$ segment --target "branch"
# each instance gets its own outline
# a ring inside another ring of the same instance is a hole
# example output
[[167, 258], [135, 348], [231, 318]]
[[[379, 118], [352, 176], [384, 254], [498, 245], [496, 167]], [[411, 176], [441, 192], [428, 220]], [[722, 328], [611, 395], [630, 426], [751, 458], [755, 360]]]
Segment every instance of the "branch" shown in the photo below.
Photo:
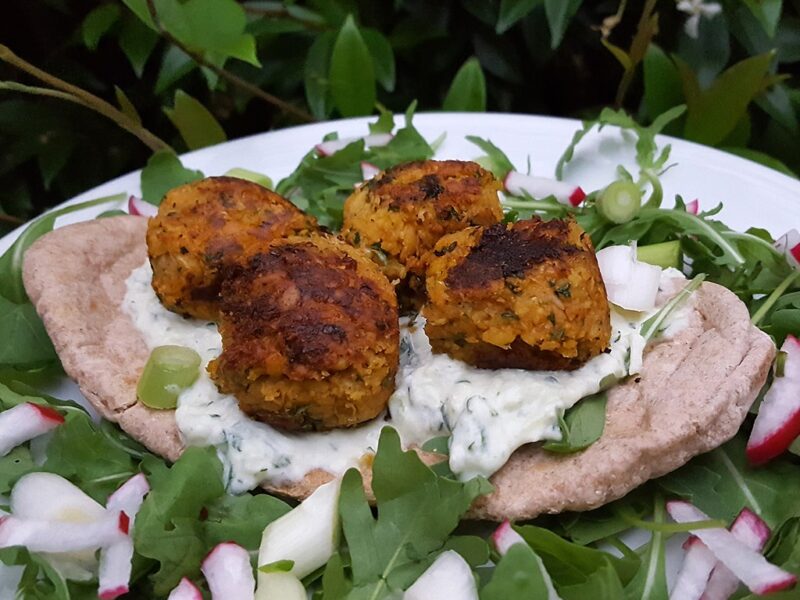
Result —
[[4, 214], [0, 214], [0, 223], [5, 223], [10, 224], [16, 226], [24, 224], [26, 221], [20, 218], [16, 217], [12, 215]]
[[274, 106], [285, 112], [289, 113], [306, 122], [312, 122], [317, 121], [311, 114], [261, 89], [231, 72], [208, 61], [199, 53], [192, 50], [163, 27], [159, 17], [153, 0], [146, 0], [148, 11], [161, 36], [184, 52], [196, 63], [210, 70], [229, 83]]
[[263, 17], [286, 18], [298, 23], [309, 29], [320, 31], [324, 31], [330, 29], [324, 22], [317, 21], [310, 19], [305, 19], [293, 13], [285, 7], [277, 7], [273, 9], [251, 6], [246, 4], [241, 5], [245, 12]]
[[5, 62], [51, 86], [56, 89], [28, 86], [14, 82], [1, 82], [0, 88], [38, 95], [53, 97], [73, 102], [98, 112], [135, 136], [153, 151], [166, 150], [171, 150], [170, 146], [123, 112], [101, 98], [50, 74], [29, 63], [15, 54], [11, 49], [4, 45], [0, 44], [0, 60]]

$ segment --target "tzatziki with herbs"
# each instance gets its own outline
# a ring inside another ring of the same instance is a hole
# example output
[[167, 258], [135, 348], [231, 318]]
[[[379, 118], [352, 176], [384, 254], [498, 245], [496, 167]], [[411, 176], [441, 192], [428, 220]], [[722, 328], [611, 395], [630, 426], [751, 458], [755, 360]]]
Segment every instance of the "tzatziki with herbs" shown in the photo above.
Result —
[[[227, 488], [237, 494], [267, 482], [279, 485], [299, 480], [316, 468], [339, 475], [375, 451], [381, 428], [389, 424], [398, 430], [405, 446], [420, 445], [433, 438], [449, 435], [449, 461], [451, 470], [462, 480], [479, 475], [489, 476], [501, 467], [516, 449], [528, 442], [560, 439], [559, 416], [585, 396], [640, 370], [645, 343], [638, 330], [649, 315], [623, 314], [611, 307], [612, 337], [609, 349], [574, 371], [528, 371], [516, 369], [480, 370], [443, 354], [432, 354], [421, 318], [401, 322], [401, 363], [396, 380], [396, 390], [389, 402], [390, 418], [387, 414], [356, 428], [321, 432], [285, 433], [245, 415], [239, 408], [236, 397], [219, 393], [204, 367], [222, 351], [222, 341], [215, 324], [185, 318], [164, 308], [151, 287], [152, 270], [147, 262], [128, 276], [123, 306], [150, 349], [169, 344], [191, 348], [202, 357], [201, 373], [196, 382], [179, 394], [176, 423], [187, 446], [215, 446], [225, 468]], [[663, 335], [668, 338], [680, 325], [686, 306], [670, 317], [671, 326]], [[662, 272], [662, 281], [682, 275], [672, 268]]]

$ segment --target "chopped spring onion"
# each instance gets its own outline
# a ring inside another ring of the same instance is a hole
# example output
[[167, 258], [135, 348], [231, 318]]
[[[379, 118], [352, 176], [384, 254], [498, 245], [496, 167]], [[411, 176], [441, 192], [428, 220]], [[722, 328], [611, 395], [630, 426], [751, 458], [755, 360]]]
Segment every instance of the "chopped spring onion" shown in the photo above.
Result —
[[664, 323], [673, 311], [686, 301], [691, 294], [699, 287], [705, 278], [705, 274], [702, 273], [695, 276], [684, 288], [665, 304], [662, 308], [646, 321], [642, 324], [640, 335], [647, 341], [658, 335]]
[[165, 345], [153, 349], [143, 371], [137, 387], [137, 397], [147, 406], [158, 409], [170, 409], [176, 407], [178, 396], [182, 390], [194, 383], [198, 376], [201, 359], [197, 352], [189, 348], [175, 345]]
[[681, 260], [681, 250], [680, 241], [675, 240], [666, 242], [637, 247], [636, 256], [637, 260], [664, 268], [679, 268]]
[[641, 209], [642, 194], [639, 188], [634, 182], [620, 180], [612, 183], [601, 193], [596, 202], [597, 209], [605, 218], [614, 223], [621, 224], [626, 223], [635, 217]]
[[233, 177], [253, 182], [269, 189], [273, 189], [273, 182], [270, 177], [260, 173], [242, 168], [234, 168], [229, 170], [225, 174], [225, 176]]

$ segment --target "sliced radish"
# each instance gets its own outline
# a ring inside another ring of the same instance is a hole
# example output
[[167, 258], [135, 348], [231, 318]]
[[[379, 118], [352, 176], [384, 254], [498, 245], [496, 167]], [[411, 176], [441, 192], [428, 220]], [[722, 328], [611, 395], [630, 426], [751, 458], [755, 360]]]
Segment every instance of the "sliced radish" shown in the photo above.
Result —
[[[300, 579], [326, 564], [338, 546], [339, 528], [338, 498], [341, 480], [337, 479], [319, 487], [305, 500], [291, 511], [272, 522], [264, 530], [259, 551], [258, 565], [263, 566], [286, 560], [293, 561], [293, 567], [289, 572]], [[259, 572], [259, 581], [263, 574]]]
[[29, 551], [61, 553], [95, 549], [111, 545], [127, 535], [129, 522], [123, 513], [109, 513], [99, 520], [82, 523], [69, 523], [36, 519], [26, 519], [15, 516], [7, 516], [0, 518], [0, 548], [15, 546], [25, 546]]
[[307, 593], [302, 583], [297, 577], [290, 573], [277, 571], [268, 573], [259, 573], [258, 584], [255, 596], [255, 600], [307, 600]]
[[623, 309], [638, 311], [648, 311], [655, 308], [662, 268], [636, 260], [636, 246], [609, 246], [597, 252], [596, 256], [606, 290], [609, 301]]
[[786, 354], [783, 376], [774, 378], [772, 385], [765, 395], [754, 424], [746, 451], [749, 462], [753, 465], [761, 465], [783, 453], [800, 434], [800, 340], [789, 334], [780, 349]]
[[128, 202], [128, 210], [129, 214], [136, 216], [152, 217], [156, 216], [158, 212], [158, 208], [154, 205], [139, 198], [134, 196], [130, 196]]
[[699, 213], [699, 199], [695, 199], [685, 205], [686, 212], [695, 215]]
[[373, 178], [380, 173], [381, 169], [375, 165], [366, 161], [361, 161], [362, 178], [365, 182]]
[[185, 577], [183, 577], [178, 585], [171, 592], [167, 600], [203, 600], [202, 594], [196, 585], [192, 581]]
[[[748, 508], [744, 508], [736, 518], [730, 529], [732, 534], [743, 543], [757, 552], [762, 552], [771, 534], [769, 527], [765, 522]], [[727, 600], [735, 593], [739, 586], [739, 580], [725, 565], [718, 563], [711, 575], [701, 600]]]
[[110, 495], [107, 504], [107, 509], [111, 511], [121, 511], [129, 520], [128, 535], [109, 546], [102, 548], [100, 553], [99, 576], [99, 597], [103, 600], [111, 600], [127, 592], [129, 587], [134, 549], [131, 537], [136, 516], [150, 487], [145, 475], [140, 473], [129, 479]]
[[528, 175], [511, 170], [504, 179], [504, 188], [510, 194], [516, 196], [523, 196], [528, 195], [535, 199], [542, 199], [553, 195], [560, 203], [577, 207], [587, 196], [581, 187], [564, 182], [547, 178]]
[[106, 516], [106, 512], [102, 505], [98, 503], [69, 481], [56, 474], [41, 472], [27, 474], [19, 479], [11, 492], [10, 503], [11, 510], [15, 517], [23, 519], [85, 523], [100, 520]]
[[98, 576], [99, 582], [98, 597], [102, 600], [112, 600], [128, 592], [132, 566], [132, 560], [134, 552], [134, 547], [131, 535], [127, 535], [112, 544], [101, 549]]
[[214, 547], [204, 560], [201, 569], [207, 581], [211, 592], [212, 600], [254, 600], [255, 586], [255, 580], [250, 562], [249, 553], [243, 547], [231, 542], [223, 542]]
[[[796, 583], [797, 577], [770, 563], [760, 554], [735, 537], [730, 531], [720, 528], [700, 529], [691, 531], [701, 542], [753, 592], [757, 594], [766, 594], [789, 588]], [[682, 501], [671, 501], [666, 504], [667, 511], [677, 523], [689, 523], [708, 520], [708, 516], [690, 503]]]
[[351, 137], [343, 138], [321, 142], [315, 146], [318, 156], [325, 157], [330, 156], [343, 149], [348, 145], [359, 140], [364, 140], [365, 147], [378, 147], [387, 145], [394, 137], [392, 134], [372, 134], [361, 137]]
[[[501, 556], [505, 555], [512, 546], [519, 543], [527, 544], [522, 536], [514, 530], [509, 520], [505, 520], [493, 533], [491, 537], [492, 542], [498, 552]], [[545, 584], [548, 591], [548, 600], [560, 600], [549, 574], [540, 558], [537, 554], [536, 559]]]
[[0, 456], [4, 456], [14, 448], [23, 443], [50, 431], [64, 422], [63, 416], [53, 409], [49, 407], [27, 402], [13, 407], [0, 413]]
[[793, 264], [795, 268], [800, 268], [800, 232], [796, 229], [792, 229], [788, 231], [775, 242], [775, 246], [778, 251], [784, 254], [789, 261]]
[[691, 536], [684, 545], [685, 553], [682, 565], [670, 597], [674, 600], [697, 600], [702, 597], [712, 572], [717, 564], [717, 558], [697, 537]]
[[427, 570], [408, 588], [403, 596], [403, 600], [439, 600], [445, 596], [449, 600], [478, 600], [478, 594], [475, 579], [469, 565], [456, 551], [448, 550], [439, 555]]

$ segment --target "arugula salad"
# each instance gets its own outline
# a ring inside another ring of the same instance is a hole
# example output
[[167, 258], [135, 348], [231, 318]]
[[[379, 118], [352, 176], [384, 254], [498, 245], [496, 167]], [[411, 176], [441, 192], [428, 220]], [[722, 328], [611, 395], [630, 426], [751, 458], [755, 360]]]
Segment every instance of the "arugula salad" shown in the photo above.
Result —
[[[265, 493], [227, 494], [223, 481], [223, 466], [214, 449], [189, 447], [173, 465], [153, 454], [113, 424], [95, 420], [82, 406], [44, 393], [61, 373], [54, 349], [22, 285], [22, 256], [33, 241], [53, 229], [57, 216], [91, 206], [118, 206], [128, 195], [120, 194], [52, 211], [30, 224], [0, 259], [0, 328], [6, 339], [0, 357], [0, 596], [44, 599], [125, 598], [312, 598], [324, 600], [445, 597], [516, 600], [531, 598], [665, 600], [679, 592], [667, 587], [666, 546], [670, 538], [691, 532], [678, 585], [718, 585], [736, 599], [774, 591], [776, 599], [798, 597], [790, 587], [800, 573], [800, 502], [791, 490], [800, 490], [800, 444], [796, 439], [787, 452], [756, 468], [745, 449], [762, 399], [770, 385], [786, 396], [800, 387], [800, 353], [792, 349], [800, 330], [800, 263], [791, 255], [799, 240], [776, 240], [766, 230], [733, 231], [716, 217], [723, 207], [664, 197], [660, 177], [670, 166], [670, 147], [657, 145], [656, 135], [685, 109], [677, 106], [644, 128], [623, 112], [605, 109], [596, 120], [584, 122], [559, 160], [554, 180], [530, 177], [489, 139], [470, 137], [480, 164], [505, 183], [505, 220], [572, 217], [589, 234], [596, 249], [636, 242], [640, 261], [681, 270], [692, 283], [686, 295], [704, 279], [727, 287], [747, 305], [752, 321], [784, 349], [748, 420], [733, 440], [598, 510], [540, 517], [530, 522], [492, 528], [461, 519], [476, 498], [493, 490], [487, 478], [459, 481], [444, 462], [427, 467], [413, 451], [403, 451], [398, 434], [388, 426], [382, 430], [372, 467], [374, 504], [366, 497], [359, 471], [351, 468], [333, 487], [324, 486], [297, 507]], [[384, 110], [365, 137], [341, 140], [332, 133], [304, 155], [294, 172], [274, 185], [274, 189], [334, 231], [341, 225], [343, 200], [369, 175], [402, 162], [431, 159], [443, 139], [427, 141], [413, 125], [413, 104], [400, 128]], [[611, 125], [636, 138], [636, 173], [619, 166], [616, 180], [600, 190], [578, 191], [560, 180], [587, 133]], [[61, 551], [58, 539], [70, 536], [70, 519], [48, 505], [49, 497], [30, 496], [32, 476], [48, 482], [44, 489], [70, 490], [83, 515], [113, 513], [114, 519], [95, 534], [102, 543]], [[156, 152], [141, 173], [142, 199], [130, 198], [128, 213], [147, 214], [172, 187], [203, 178], [203, 173], [184, 167], [174, 153]], [[601, 437], [605, 415], [605, 397], [600, 393], [575, 405], [560, 421], [562, 442], [547, 442], [552, 452], [578, 452]], [[41, 429], [4, 447], [4, 418], [7, 424], [36, 421]], [[268, 176], [237, 168], [229, 174], [273, 187]], [[24, 530], [19, 514], [24, 503], [42, 531]], [[740, 531], [752, 532], [749, 554], [738, 554]], [[424, 446], [427, 451], [447, 454], [447, 442], [439, 437]], [[642, 545], [632, 546], [626, 532], [635, 527], [646, 533]], [[659, 320], [646, 323], [651, 335], [661, 325]], [[97, 218], [126, 213], [113, 208]], [[743, 570], [731, 568], [756, 556]]]

